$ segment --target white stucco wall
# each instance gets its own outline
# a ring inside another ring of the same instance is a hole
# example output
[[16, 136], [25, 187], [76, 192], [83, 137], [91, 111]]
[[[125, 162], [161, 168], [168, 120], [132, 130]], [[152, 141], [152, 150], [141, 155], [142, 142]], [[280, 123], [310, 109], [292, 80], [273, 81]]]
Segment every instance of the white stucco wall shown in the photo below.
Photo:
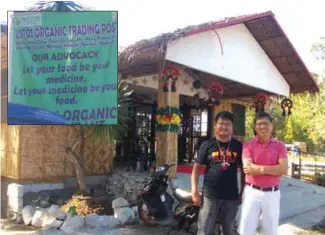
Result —
[[[198, 34], [182, 38], [173, 42], [168, 45], [167, 50], [166, 59], [192, 68], [251, 86], [280, 95], [289, 96], [290, 89], [288, 84], [261, 47], [251, 34], [244, 24], [237, 25]], [[218, 35], [220, 39], [219, 42]]]

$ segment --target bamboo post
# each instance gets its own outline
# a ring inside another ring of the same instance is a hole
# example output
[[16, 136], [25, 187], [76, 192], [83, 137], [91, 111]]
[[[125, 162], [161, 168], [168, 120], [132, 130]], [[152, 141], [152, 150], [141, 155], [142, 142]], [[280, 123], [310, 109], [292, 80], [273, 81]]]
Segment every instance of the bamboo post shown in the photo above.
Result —
[[[175, 125], [169, 124], [164, 124], [160, 125], [158, 119], [159, 114], [159, 110], [169, 110], [167, 116], [171, 117], [173, 113], [173, 110], [179, 110], [179, 101], [178, 82], [181, 75], [179, 67], [173, 66], [166, 66], [163, 72], [160, 76], [158, 84], [157, 101], [157, 110], [158, 114], [157, 118], [158, 126], [156, 130], [157, 151], [156, 154], [156, 166], [159, 166], [163, 164], [176, 164], [170, 169], [169, 174], [170, 178], [175, 178], [177, 170], [178, 148], [178, 124], [176, 130]], [[176, 89], [173, 89], [173, 82], [175, 86]], [[165, 122], [169, 123], [169, 121]]]

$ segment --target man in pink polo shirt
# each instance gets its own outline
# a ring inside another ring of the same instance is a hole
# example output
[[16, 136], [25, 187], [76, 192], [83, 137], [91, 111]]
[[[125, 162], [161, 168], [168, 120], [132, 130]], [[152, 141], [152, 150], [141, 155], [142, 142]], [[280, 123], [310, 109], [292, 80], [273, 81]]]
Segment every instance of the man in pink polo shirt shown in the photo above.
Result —
[[246, 174], [246, 183], [243, 202], [239, 227], [239, 233], [242, 235], [253, 235], [256, 231], [260, 215], [262, 215], [262, 226], [263, 234], [268, 235], [278, 235], [278, 229], [280, 210], [280, 190], [279, 192], [280, 177], [287, 173], [288, 165], [286, 148], [284, 143], [273, 138], [271, 135], [273, 128], [273, 119], [271, 115], [265, 112], [257, 113], [254, 123], [254, 128], [256, 132], [256, 137], [244, 144], [242, 157], [243, 159], [244, 171]]

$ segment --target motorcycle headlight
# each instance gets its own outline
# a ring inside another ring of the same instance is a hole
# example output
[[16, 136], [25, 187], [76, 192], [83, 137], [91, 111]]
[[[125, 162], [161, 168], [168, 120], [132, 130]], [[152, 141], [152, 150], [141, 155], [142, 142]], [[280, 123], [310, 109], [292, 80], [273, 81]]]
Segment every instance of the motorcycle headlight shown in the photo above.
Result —
[[166, 169], [162, 166], [160, 166], [156, 168], [156, 172], [160, 172], [165, 170]]

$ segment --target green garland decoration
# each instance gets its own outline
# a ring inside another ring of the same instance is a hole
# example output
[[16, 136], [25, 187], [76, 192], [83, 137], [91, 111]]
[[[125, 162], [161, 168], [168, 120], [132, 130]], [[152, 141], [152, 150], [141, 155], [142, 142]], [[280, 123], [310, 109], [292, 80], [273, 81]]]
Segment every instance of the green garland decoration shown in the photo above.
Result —
[[[164, 115], [171, 114], [169, 115], [175, 114], [179, 116], [180, 116], [180, 109], [175, 107], [168, 106], [166, 107], [157, 109], [156, 114], [159, 115]], [[178, 132], [179, 130], [179, 125], [171, 124], [163, 125], [159, 125], [159, 123], [156, 127], [156, 131], [159, 132]]]
[[156, 130], [158, 132], [178, 132], [179, 130], [179, 126], [177, 125], [173, 125], [173, 124], [171, 125], [157, 125]]
[[157, 109], [156, 114], [161, 115], [172, 114], [176, 114], [180, 116], [180, 109], [175, 107], [166, 106], [165, 108], [161, 108]]

